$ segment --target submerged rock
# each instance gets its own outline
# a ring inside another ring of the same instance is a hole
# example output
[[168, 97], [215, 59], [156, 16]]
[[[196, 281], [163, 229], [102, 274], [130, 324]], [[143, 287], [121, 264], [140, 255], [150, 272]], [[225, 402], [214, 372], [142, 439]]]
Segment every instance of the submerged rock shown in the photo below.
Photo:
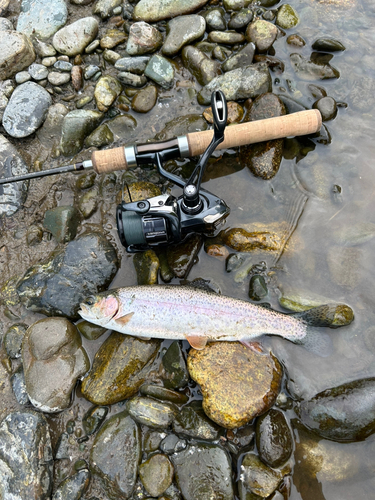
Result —
[[298, 14], [292, 6], [288, 4], [283, 4], [277, 11], [276, 19], [276, 23], [280, 28], [285, 29], [290, 29], [294, 27], [298, 24], [299, 20]]
[[79, 304], [88, 296], [107, 289], [118, 269], [118, 261], [116, 252], [114, 248], [100, 232], [86, 232], [70, 242], [63, 248], [57, 248], [44, 262], [33, 265], [20, 280], [17, 286], [19, 296], [25, 307], [35, 312], [41, 312], [47, 315], [60, 315], [76, 319], [78, 315]]
[[233, 500], [234, 496], [231, 477], [232, 473], [230, 461], [228, 454], [224, 449], [217, 445], [200, 442], [190, 445], [186, 449], [178, 453], [172, 454], [171, 459], [175, 468], [175, 472], [177, 483], [185, 500], [210, 500], [214, 499], [227, 500]]
[[160, 265], [159, 260], [154, 250], [149, 249], [144, 252], [140, 252], [135, 254], [133, 261], [137, 276], [137, 285], [150, 285], [158, 283], [158, 273]]
[[175, 276], [182, 278], [186, 278], [196, 259], [203, 242], [201, 234], [193, 233], [185, 238], [182, 242], [169, 246], [167, 250], [167, 257], [168, 263]]
[[290, 56], [291, 63], [294, 70], [299, 77], [304, 80], [323, 80], [328, 79], [339, 78], [340, 74], [338, 70], [333, 67], [328, 63], [321, 63], [319, 64], [305, 58], [301, 55], [293, 52]]
[[11, 136], [17, 138], [27, 137], [36, 131], [43, 123], [47, 115], [48, 110], [52, 103], [51, 95], [42, 87], [36, 83], [29, 81], [17, 87], [10, 98], [3, 116], [3, 125], [7, 133]]
[[163, 380], [165, 387], [170, 388], [176, 389], [184, 387], [188, 383], [189, 377], [184, 356], [180, 345], [179, 341], [174, 341], [167, 350], [162, 358], [162, 362], [164, 370], [164, 376]]
[[175, 118], [170, 121], [166, 123], [165, 127], [155, 136], [155, 140], [159, 141], [166, 140], [193, 132], [202, 131], [208, 128], [206, 120], [200, 115], [191, 114], [180, 117]]
[[261, 94], [272, 90], [272, 80], [267, 65], [263, 63], [258, 63], [229, 71], [223, 75], [218, 76], [206, 85], [198, 94], [198, 102], [201, 104], [210, 104], [211, 96], [212, 92], [216, 90], [222, 90], [227, 100], [237, 100], [241, 99], [254, 98]]
[[116, 500], [119, 498], [129, 498], [133, 491], [136, 481], [138, 471], [138, 467], [141, 457], [141, 434], [138, 426], [127, 412], [122, 412], [115, 415], [108, 420], [97, 434], [91, 450], [90, 461], [91, 470], [99, 479], [106, 493], [110, 500]]
[[27, 393], [33, 405], [45, 412], [55, 412], [60, 411], [68, 407], [71, 399], [71, 395], [78, 378], [84, 375], [90, 367], [88, 356], [82, 346], [81, 338], [75, 326], [64, 318], [47, 318], [36, 322], [28, 328], [23, 342], [22, 355]]
[[281, 244], [280, 236], [278, 234], [267, 231], [263, 231], [249, 232], [241, 228], [232, 228], [221, 232], [219, 236], [222, 240], [224, 244], [237, 251], [242, 252], [249, 252], [258, 249], [270, 251], [276, 251], [280, 248]]
[[[203, 407], [205, 412], [213, 421], [226, 428], [240, 427], [266, 411], [273, 405], [279, 392], [282, 374], [281, 366], [275, 357], [271, 354], [258, 354], [239, 343], [229, 342], [217, 342], [209, 344], [202, 350], [190, 349], [188, 359], [188, 369], [191, 377], [200, 385], [203, 396]], [[241, 380], [238, 379], [238, 373], [241, 373]]]
[[16, 500], [49, 500], [52, 491], [53, 461], [50, 437], [47, 421], [41, 413], [30, 411], [10, 413], [2, 422], [0, 428], [1, 455], [0, 460], [0, 493], [2, 498]]
[[146, 341], [116, 332], [113, 332], [100, 347], [94, 358], [91, 369], [87, 376], [82, 383], [82, 393], [84, 397], [93, 403], [99, 405], [113, 404], [117, 402], [128, 398], [136, 394], [139, 388], [144, 382], [150, 370], [150, 365], [154, 359], [160, 346], [160, 341], [155, 339]]
[[318, 394], [309, 400], [301, 403], [297, 406], [297, 411], [300, 417], [302, 424], [322, 437], [336, 441], [344, 442], [353, 441], [362, 441], [375, 432], [375, 378], [368, 378], [359, 380], [326, 390]]
[[[0, 177], [3, 178], [26, 174], [28, 173], [28, 169], [23, 159], [19, 154], [17, 149], [2, 135], [0, 133]], [[11, 215], [19, 209], [26, 200], [28, 181], [0, 185], [0, 215]]]

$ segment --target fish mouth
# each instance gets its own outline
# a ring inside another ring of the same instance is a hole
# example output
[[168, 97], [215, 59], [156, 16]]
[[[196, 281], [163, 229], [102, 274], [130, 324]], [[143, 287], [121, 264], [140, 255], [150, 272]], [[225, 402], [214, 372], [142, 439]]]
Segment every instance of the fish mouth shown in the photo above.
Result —
[[79, 315], [84, 318], [89, 317], [90, 317], [90, 313], [89, 309], [86, 304], [81, 303], [80, 306], [80, 310], [78, 312]]

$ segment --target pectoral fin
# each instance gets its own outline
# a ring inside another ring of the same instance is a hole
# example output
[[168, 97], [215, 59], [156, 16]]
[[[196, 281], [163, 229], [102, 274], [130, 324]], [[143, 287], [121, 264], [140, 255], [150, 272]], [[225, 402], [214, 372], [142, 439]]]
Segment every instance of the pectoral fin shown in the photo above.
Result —
[[203, 336], [199, 335], [189, 335], [185, 337], [188, 342], [189, 342], [190, 346], [197, 350], [203, 350], [207, 343], [207, 338]]
[[240, 343], [251, 350], [256, 353], [264, 353], [264, 351], [260, 343], [255, 341], [252, 341], [240, 340]]
[[125, 325], [129, 322], [132, 317], [134, 313], [135, 312], [131, 312], [121, 317], [115, 319], [115, 322], [119, 324], [120, 326], [124, 326]]

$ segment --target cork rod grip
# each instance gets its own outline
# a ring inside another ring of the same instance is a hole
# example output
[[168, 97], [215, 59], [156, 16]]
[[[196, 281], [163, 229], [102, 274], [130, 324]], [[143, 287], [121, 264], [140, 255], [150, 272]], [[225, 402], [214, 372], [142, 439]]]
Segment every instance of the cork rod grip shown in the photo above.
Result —
[[[225, 129], [224, 140], [216, 149], [222, 149], [246, 145], [274, 139], [311, 134], [319, 131], [322, 124], [322, 117], [318, 110], [313, 109], [294, 113], [288, 115], [238, 124], [229, 126]], [[201, 132], [195, 132], [187, 134], [190, 155], [194, 156], [202, 154], [206, 149], [212, 139], [213, 133], [212, 129]]]
[[98, 173], [107, 173], [118, 170], [127, 170], [127, 162], [125, 156], [125, 151], [124, 147], [119, 147], [111, 149], [96, 151], [92, 153], [91, 159], [93, 166], [94, 170]]

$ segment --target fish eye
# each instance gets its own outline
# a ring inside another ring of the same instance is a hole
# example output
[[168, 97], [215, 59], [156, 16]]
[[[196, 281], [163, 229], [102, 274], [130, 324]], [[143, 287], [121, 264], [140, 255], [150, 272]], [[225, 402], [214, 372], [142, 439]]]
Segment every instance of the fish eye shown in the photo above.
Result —
[[91, 296], [90, 296], [84, 300], [84, 304], [91, 306], [95, 304], [95, 297]]

